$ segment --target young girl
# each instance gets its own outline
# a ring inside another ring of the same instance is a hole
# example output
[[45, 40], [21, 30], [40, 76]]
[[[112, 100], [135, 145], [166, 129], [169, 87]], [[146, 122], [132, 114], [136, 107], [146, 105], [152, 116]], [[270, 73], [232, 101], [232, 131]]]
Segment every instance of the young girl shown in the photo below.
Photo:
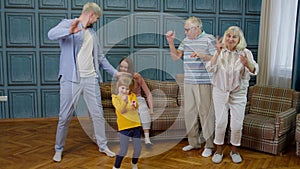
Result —
[[[134, 71], [132, 62], [130, 58], [129, 57], [125, 57], [120, 61], [119, 66], [119, 71], [122, 72], [127, 72], [133, 75], [133, 78], [135, 82], [135, 87], [133, 91], [136, 95], [138, 100], [139, 106], [138, 110], [144, 133], [145, 137], [145, 144], [148, 145], [152, 145], [152, 143], [150, 140], [149, 134], [151, 123], [151, 118], [150, 114], [153, 114], [153, 110], [152, 97], [151, 93], [143, 78], [139, 73], [135, 72]], [[146, 95], [147, 99], [147, 103], [145, 99], [145, 98], [141, 96], [141, 95], [142, 89]]]
[[117, 169], [121, 167], [121, 163], [128, 150], [129, 140], [130, 136], [132, 138], [133, 146], [134, 150], [132, 160], [132, 169], [137, 169], [137, 163], [141, 152], [141, 148], [142, 148], [140, 139], [141, 135], [140, 130], [141, 125], [140, 118], [138, 112], [138, 104], [136, 96], [132, 91], [134, 86], [134, 82], [132, 78], [128, 76], [120, 76], [117, 81], [116, 85], [117, 89], [117, 94], [112, 94], [112, 103], [115, 108], [115, 111], [117, 116], [117, 120], [118, 128], [120, 139], [120, 150], [116, 158], [115, 163], [113, 169]]

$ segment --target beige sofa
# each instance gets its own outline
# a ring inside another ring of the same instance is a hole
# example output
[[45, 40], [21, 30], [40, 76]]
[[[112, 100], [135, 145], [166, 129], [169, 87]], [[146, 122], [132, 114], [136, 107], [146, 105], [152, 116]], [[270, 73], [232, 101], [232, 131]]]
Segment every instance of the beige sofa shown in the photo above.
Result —
[[[180, 75], [177, 82], [163, 81], [144, 79], [149, 88], [152, 94], [154, 114], [151, 116], [152, 120], [150, 134], [151, 140], [172, 139], [182, 139], [186, 137], [186, 131], [184, 119], [183, 104], [183, 93], [181, 89], [183, 89], [182, 79]], [[113, 105], [112, 106], [111, 96], [112, 82], [105, 82], [100, 85], [103, 109], [104, 109], [104, 115], [106, 122], [106, 134], [108, 141], [118, 141], [119, 137], [117, 131], [116, 117]]]

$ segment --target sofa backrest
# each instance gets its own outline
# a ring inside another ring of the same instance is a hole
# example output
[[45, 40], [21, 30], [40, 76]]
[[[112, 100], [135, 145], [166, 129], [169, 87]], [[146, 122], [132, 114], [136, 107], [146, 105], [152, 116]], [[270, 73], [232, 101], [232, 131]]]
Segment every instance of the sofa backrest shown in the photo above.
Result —
[[[145, 78], [146, 79], [144, 79], [152, 95], [153, 106], [157, 108], [166, 107], [176, 107], [180, 106], [182, 102], [183, 101], [179, 100], [183, 98], [183, 92], [180, 92], [179, 85], [174, 81], [165, 81], [153, 80]], [[104, 108], [113, 108], [112, 101], [111, 102], [112, 86], [115, 84], [112, 82], [103, 82], [105, 83], [100, 83], [101, 96], [102, 104]], [[146, 97], [146, 96], [142, 93], [143, 97], [147, 98]]]
[[270, 117], [275, 117], [277, 113], [283, 112], [294, 106], [293, 103], [293, 99], [295, 91], [291, 89], [280, 88], [267, 86], [260, 86], [257, 85], [249, 87], [249, 91], [248, 96], [248, 100], [250, 104], [249, 113], [252, 114], [257, 114]]
[[178, 95], [179, 87], [176, 82], [166, 81], [153, 80], [149, 79], [144, 79], [148, 87], [151, 92], [152, 96], [153, 107], [160, 107], [158, 108], [165, 107], [178, 107], [178, 99], [177, 101]]

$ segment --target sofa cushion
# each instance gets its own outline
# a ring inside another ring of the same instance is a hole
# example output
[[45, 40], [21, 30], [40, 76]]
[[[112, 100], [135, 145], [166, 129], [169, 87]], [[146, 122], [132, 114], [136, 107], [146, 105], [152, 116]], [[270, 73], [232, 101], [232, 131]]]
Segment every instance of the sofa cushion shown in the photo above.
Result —
[[172, 130], [176, 130], [185, 129], [184, 117], [184, 113], [182, 109], [183, 108], [178, 107], [176, 108], [168, 108], [158, 111], [160, 110], [153, 112], [155, 113], [151, 116], [152, 120], [151, 129], [154, 130], [168, 130], [168, 129]]
[[112, 99], [103, 99], [101, 100], [103, 108], [113, 108], [112, 101]]
[[184, 100], [184, 74], [176, 74], [176, 81], [179, 87], [177, 101], [179, 106], [183, 106]]
[[275, 118], [264, 116], [257, 115], [253, 114], [247, 114], [249, 115], [245, 116], [243, 123], [243, 135], [247, 135], [247, 136], [251, 135], [254, 138], [258, 138], [265, 139], [274, 140], [275, 136]]
[[168, 107], [173, 108], [178, 107], [177, 100], [178, 99], [164, 96], [153, 96], [152, 94], [152, 99], [153, 107], [156, 108], [163, 108]]
[[101, 99], [111, 99], [111, 93], [112, 95], [111, 89], [112, 83], [110, 82], [102, 82], [104, 83], [100, 83], [101, 97]]
[[112, 82], [103, 82], [105, 83], [100, 83], [101, 97], [102, 102], [102, 106], [105, 108], [113, 108], [111, 95], [112, 93]]
[[106, 130], [112, 131], [110, 130], [116, 130], [118, 129], [117, 122], [117, 117], [115, 111], [115, 109], [113, 108], [105, 108], [103, 109], [104, 111], [104, 117], [106, 121], [108, 126], [106, 126]]
[[183, 106], [184, 104], [184, 84], [182, 83], [183, 84], [178, 84], [179, 88], [177, 100], [177, 102], [179, 106]]

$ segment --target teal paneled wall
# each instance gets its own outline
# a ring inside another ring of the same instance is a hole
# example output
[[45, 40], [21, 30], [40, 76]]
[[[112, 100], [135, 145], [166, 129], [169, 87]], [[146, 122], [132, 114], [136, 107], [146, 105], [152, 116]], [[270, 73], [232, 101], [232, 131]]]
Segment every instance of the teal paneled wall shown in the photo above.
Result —
[[4, 79], [3, 72], [4, 72], [3, 69], [4, 71], [3, 62], [3, 57], [1, 52], [0, 54], [0, 85], [3, 86], [4, 84], [4, 82], [3, 77]]
[[[95, 26], [108, 60], [116, 67], [120, 59], [125, 56], [133, 57], [135, 69], [147, 78], [165, 80], [173, 80], [176, 74], [183, 73], [182, 66], [182, 61], [172, 61], [169, 54], [169, 50], [164, 35], [168, 30], [175, 30], [177, 34], [176, 47], [185, 36], [183, 26], [184, 20], [190, 16], [196, 16], [202, 18], [204, 30], [208, 33], [221, 36], [228, 26], [237, 25], [243, 29], [248, 43], [248, 48], [252, 50], [256, 59], [257, 54], [259, 31], [259, 23], [261, 0], [92, 0], [101, 6], [103, 10], [103, 15]], [[57, 78], [59, 63], [59, 46], [57, 41], [51, 41], [46, 37], [49, 29], [65, 18], [74, 18], [80, 15], [82, 7], [89, 0], [2, 0], [0, 4], [0, 82], [0, 95], [8, 96], [8, 102], [0, 102], [0, 118], [33, 118], [58, 116], [59, 107], [59, 84]], [[113, 77], [102, 71], [105, 80], [110, 81]], [[255, 79], [251, 79], [251, 83], [255, 84]]]

